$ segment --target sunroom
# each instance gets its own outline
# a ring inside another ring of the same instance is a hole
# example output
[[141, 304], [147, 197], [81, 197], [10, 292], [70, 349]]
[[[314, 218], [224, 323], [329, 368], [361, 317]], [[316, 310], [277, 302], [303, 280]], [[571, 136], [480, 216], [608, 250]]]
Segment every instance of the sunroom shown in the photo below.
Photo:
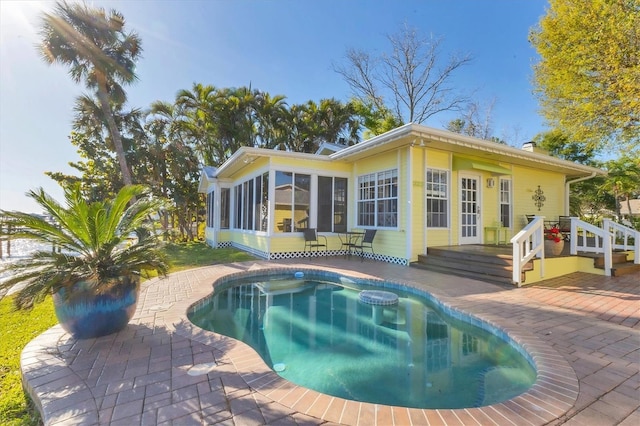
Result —
[[326, 156], [243, 147], [218, 169], [207, 167], [202, 170], [199, 191], [207, 195], [207, 221], [205, 235], [206, 243], [213, 247], [233, 246], [267, 259], [278, 259], [302, 256], [304, 244], [302, 233], [305, 228], [315, 228], [330, 239], [329, 254], [337, 254], [340, 249], [339, 233], [346, 232], [350, 205], [348, 193], [351, 167], [346, 163], [329, 160]]

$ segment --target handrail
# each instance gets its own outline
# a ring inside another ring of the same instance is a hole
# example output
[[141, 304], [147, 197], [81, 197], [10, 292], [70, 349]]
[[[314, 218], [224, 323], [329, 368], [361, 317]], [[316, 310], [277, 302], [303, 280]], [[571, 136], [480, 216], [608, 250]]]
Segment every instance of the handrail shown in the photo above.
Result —
[[[571, 221], [570, 255], [577, 255], [578, 251], [585, 252], [600, 253], [604, 253], [604, 268], [606, 276], [611, 276], [611, 270], [613, 265], [612, 258], [612, 246], [613, 234], [606, 229], [603, 229], [572, 216]], [[580, 236], [581, 243], [578, 242]]]
[[542, 259], [540, 266], [540, 277], [544, 276], [544, 216], [535, 216], [533, 220], [512, 238], [510, 241], [513, 247], [513, 269], [512, 280], [519, 288], [522, 284], [522, 272], [524, 265], [532, 259], [536, 255]]
[[[640, 232], [632, 228], [623, 225], [608, 219], [603, 219], [603, 228], [614, 236], [613, 245], [613, 249], [624, 250], [634, 250], [634, 264], [640, 264]], [[617, 243], [618, 239], [622, 241], [622, 243]], [[633, 238], [633, 244], [629, 242]]]

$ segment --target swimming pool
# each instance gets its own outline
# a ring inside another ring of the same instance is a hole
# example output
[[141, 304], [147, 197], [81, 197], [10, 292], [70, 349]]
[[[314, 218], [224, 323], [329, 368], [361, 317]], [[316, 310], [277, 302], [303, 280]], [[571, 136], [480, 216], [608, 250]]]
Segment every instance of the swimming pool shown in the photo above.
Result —
[[[502, 332], [475, 318], [447, 308], [427, 293], [394, 283], [351, 279], [335, 273], [304, 271], [304, 277], [297, 277], [291, 272], [229, 277], [215, 287], [215, 293], [189, 309], [189, 319], [200, 327], [241, 340], [253, 347], [280, 376], [294, 383], [323, 393], [348, 399], [390, 405], [423, 408], [457, 408], [487, 405], [510, 399], [527, 390], [537, 378], [533, 364], [527, 353]], [[377, 305], [364, 302], [359, 298], [362, 290], [383, 290], [398, 295], [397, 304]]]

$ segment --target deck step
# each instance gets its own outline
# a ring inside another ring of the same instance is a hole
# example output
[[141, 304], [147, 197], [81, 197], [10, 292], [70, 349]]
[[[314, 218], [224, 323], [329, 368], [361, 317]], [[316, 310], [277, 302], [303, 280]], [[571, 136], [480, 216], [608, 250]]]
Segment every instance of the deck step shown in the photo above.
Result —
[[507, 278], [488, 274], [483, 274], [446, 267], [441, 267], [430, 264], [428, 264], [417, 262], [412, 262], [410, 266], [421, 269], [451, 275], [478, 280], [495, 284], [506, 285], [513, 285], [511, 277]]
[[443, 247], [433, 247], [428, 249], [428, 255], [419, 255], [419, 257], [425, 258], [431, 256], [450, 259], [457, 261], [477, 262], [501, 265], [506, 265], [511, 266], [513, 262], [511, 255], [476, 252], [464, 252], [448, 250]]
[[[612, 252], [612, 261], [613, 265], [623, 264], [627, 262], [627, 254], [623, 252]], [[604, 254], [599, 254], [594, 257], [594, 268], [604, 269]]]
[[453, 267], [457, 270], [481, 274], [493, 275], [506, 278], [511, 278], [513, 269], [512, 265], [499, 265], [492, 263], [488, 263], [480, 261], [473, 261], [457, 259], [453, 261], [451, 258], [432, 255], [427, 256], [419, 256], [418, 262], [426, 265], [438, 267], [444, 269]]
[[635, 264], [631, 261], [626, 261], [628, 262], [614, 264], [611, 270], [611, 275], [615, 277], [636, 273], [640, 273], [640, 264]]
[[[433, 271], [495, 283], [512, 285], [513, 263], [512, 256], [506, 250], [497, 248], [484, 246], [485, 247], [466, 247], [464, 251], [457, 247], [429, 247], [426, 255], [418, 255], [418, 262], [412, 262], [411, 266]], [[534, 267], [531, 262], [526, 265], [524, 270], [530, 270]], [[524, 281], [524, 271], [522, 277]]]

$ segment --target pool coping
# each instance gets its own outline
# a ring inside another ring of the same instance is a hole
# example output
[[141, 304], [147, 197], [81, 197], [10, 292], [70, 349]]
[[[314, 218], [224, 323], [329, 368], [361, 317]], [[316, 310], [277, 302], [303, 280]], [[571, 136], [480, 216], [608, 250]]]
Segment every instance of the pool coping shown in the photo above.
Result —
[[[203, 344], [219, 354], [225, 368], [234, 370], [250, 388], [267, 400], [273, 401], [289, 409], [323, 421], [345, 424], [488, 424], [546, 424], [561, 417], [574, 406], [579, 392], [579, 383], [575, 372], [567, 360], [553, 348], [521, 326], [509, 323], [504, 317], [486, 312], [480, 312], [469, 302], [460, 302], [455, 298], [433, 293], [411, 280], [399, 280], [370, 275], [351, 270], [305, 265], [274, 264], [269, 262], [252, 262], [239, 268], [235, 265], [221, 265], [203, 272], [205, 276], [199, 283], [188, 283], [183, 290], [182, 297], [158, 306], [157, 299], [144, 297], [154, 282], [145, 283], [135, 318], [153, 318], [154, 325], [164, 325], [169, 332]], [[279, 272], [286, 268], [294, 271], [331, 271], [349, 277], [378, 281], [382, 279], [433, 294], [444, 306], [469, 313], [506, 334], [531, 356], [537, 371], [537, 380], [528, 391], [510, 400], [497, 404], [482, 407], [458, 409], [422, 409], [390, 406], [352, 401], [319, 393], [296, 385], [282, 378], [269, 368], [253, 348], [237, 340], [201, 329], [187, 319], [187, 310], [213, 291], [213, 284], [235, 274]], [[60, 351], [75, 344], [59, 326], [54, 326], [26, 346], [21, 359], [24, 386], [36, 403], [46, 424], [54, 424], [70, 417], [67, 404], [74, 404], [73, 420], [88, 424], [101, 424], [97, 406], [85, 382], [68, 367]], [[52, 350], [46, 342], [57, 341], [57, 350]]]

